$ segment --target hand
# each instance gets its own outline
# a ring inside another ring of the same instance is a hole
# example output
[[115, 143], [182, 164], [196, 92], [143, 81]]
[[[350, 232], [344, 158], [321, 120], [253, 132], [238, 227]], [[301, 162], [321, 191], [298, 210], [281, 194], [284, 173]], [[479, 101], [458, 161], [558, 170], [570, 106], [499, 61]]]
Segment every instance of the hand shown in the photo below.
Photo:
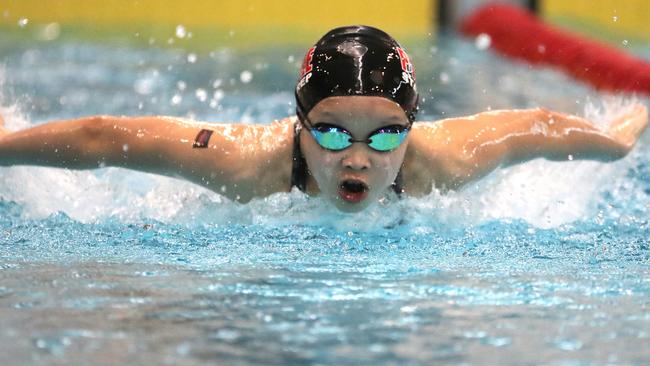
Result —
[[636, 103], [626, 111], [615, 118], [612, 122], [609, 128], [608, 133], [613, 139], [625, 146], [628, 150], [632, 148], [640, 136], [646, 128], [648, 124], [648, 111], [644, 104]]

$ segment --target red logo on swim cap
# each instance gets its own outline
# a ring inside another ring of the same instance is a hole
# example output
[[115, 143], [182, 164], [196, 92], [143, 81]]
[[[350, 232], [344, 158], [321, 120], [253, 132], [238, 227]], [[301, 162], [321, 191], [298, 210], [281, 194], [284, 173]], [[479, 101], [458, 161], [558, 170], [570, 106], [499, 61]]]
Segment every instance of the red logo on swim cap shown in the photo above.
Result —
[[410, 74], [412, 74], [413, 78], [415, 78], [415, 72], [412, 64], [409, 57], [403, 49], [399, 47], [396, 47], [396, 49], [400, 58], [401, 62], [401, 66], [402, 70]]
[[302, 64], [300, 72], [300, 78], [304, 77], [306, 74], [312, 71], [312, 61], [314, 52], [316, 47], [315, 46], [310, 48], [307, 52]]

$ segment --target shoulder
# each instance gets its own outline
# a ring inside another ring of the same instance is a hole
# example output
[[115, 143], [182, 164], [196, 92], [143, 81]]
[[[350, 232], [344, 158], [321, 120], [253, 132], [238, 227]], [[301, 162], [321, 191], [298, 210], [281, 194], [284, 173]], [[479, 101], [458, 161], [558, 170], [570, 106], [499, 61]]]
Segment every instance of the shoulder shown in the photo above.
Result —
[[408, 194], [417, 196], [430, 193], [434, 183], [439, 180], [438, 174], [440, 169], [436, 168], [441, 165], [439, 161], [440, 156], [439, 152], [439, 148], [443, 141], [443, 135], [440, 126], [435, 122], [415, 122], [413, 126], [408, 138], [408, 145], [403, 166], [404, 188]]
[[294, 128], [294, 118], [286, 118], [269, 124], [259, 125], [238, 125], [236, 134], [238, 135], [237, 142], [238, 147], [237, 151], [239, 163], [237, 165], [247, 172], [246, 180], [250, 183], [253, 196], [264, 196], [277, 192], [288, 191], [290, 187], [292, 163]]
[[409, 143], [404, 163], [405, 188], [408, 194], [421, 195], [430, 193], [433, 187], [441, 189], [455, 189], [462, 185], [462, 178], [471, 167], [472, 163], [465, 155], [467, 137], [461, 125], [471, 122], [452, 119], [430, 122], [416, 122], [409, 136]]

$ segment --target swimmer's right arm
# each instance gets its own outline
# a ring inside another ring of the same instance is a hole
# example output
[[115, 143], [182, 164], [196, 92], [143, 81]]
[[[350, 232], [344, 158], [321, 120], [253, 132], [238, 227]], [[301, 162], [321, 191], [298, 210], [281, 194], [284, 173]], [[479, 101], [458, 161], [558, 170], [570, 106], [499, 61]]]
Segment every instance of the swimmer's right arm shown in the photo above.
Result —
[[[90, 169], [107, 166], [121, 167], [158, 174], [183, 178], [214, 190], [236, 200], [246, 201], [255, 196], [265, 195], [286, 189], [287, 183], [272, 175], [282, 170], [278, 161], [286, 155], [286, 161], [290, 161], [290, 128], [288, 123], [277, 123], [270, 125], [204, 124], [167, 117], [130, 117], [94, 116], [70, 120], [55, 121], [19, 131], [10, 132], [3, 128], [0, 132], [0, 166], [21, 165], [34, 165], [78, 169]], [[212, 132], [207, 148], [193, 147], [198, 134], [203, 128]]]

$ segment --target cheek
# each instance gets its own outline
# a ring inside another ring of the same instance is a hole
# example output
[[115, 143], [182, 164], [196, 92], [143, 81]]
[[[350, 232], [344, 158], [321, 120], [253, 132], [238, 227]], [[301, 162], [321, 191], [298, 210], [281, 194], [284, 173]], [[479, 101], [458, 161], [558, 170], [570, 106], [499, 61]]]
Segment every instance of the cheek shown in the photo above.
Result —
[[375, 165], [378, 169], [378, 173], [381, 177], [385, 179], [390, 180], [390, 184], [394, 180], [398, 173], [401, 167], [403, 160], [404, 155], [404, 151], [400, 150], [390, 154], [381, 155], [375, 156]]
[[326, 183], [330, 181], [334, 175], [337, 164], [337, 160], [335, 154], [331, 154], [316, 146], [311, 146], [303, 148], [304, 156], [311, 174], [317, 182], [320, 188], [322, 189], [326, 187]]
[[308, 160], [308, 165], [312, 174], [317, 180], [321, 182], [329, 178], [334, 174], [334, 170], [336, 163], [334, 158], [328, 154], [314, 154], [311, 164]]

